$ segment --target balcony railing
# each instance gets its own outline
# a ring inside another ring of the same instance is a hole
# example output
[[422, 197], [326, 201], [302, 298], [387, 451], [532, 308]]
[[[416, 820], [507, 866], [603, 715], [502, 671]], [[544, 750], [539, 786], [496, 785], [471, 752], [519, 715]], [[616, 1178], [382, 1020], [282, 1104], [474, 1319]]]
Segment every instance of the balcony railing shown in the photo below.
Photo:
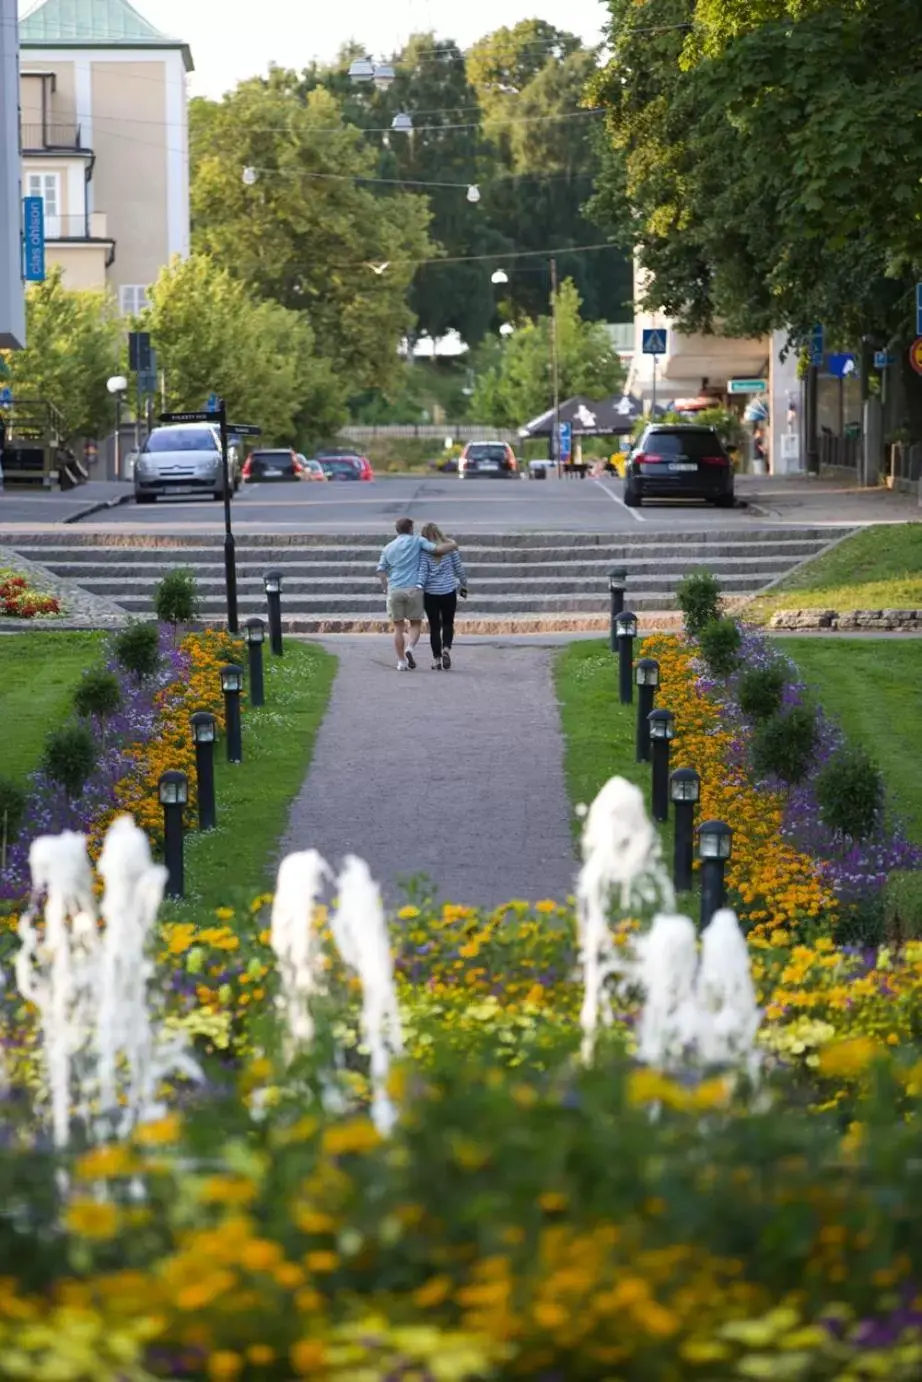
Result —
[[90, 213], [88, 217], [84, 215], [50, 215], [46, 213], [44, 223], [46, 241], [75, 240], [108, 240], [106, 213], [98, 212]]
[[24, 124], [21, 129], [22, 153], [32, 154], [50, 151], [82, 151], [80, 125], [73, 121], [53, 121], [43, 124]]

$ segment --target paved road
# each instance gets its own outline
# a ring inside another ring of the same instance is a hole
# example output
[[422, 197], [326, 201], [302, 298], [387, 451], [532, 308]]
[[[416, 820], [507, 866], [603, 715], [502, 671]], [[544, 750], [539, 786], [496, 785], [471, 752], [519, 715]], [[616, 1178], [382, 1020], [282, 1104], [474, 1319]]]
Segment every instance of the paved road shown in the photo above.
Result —
[[548, 648], [465, 644], [457, 648], [456, 665], [450, 672], [431, 672], [426, 644], [420, 645], [416, 672], [396, 672], [389, 638], [369, 637], [335, 645], [339, 666], [330, 705], [319, 733], [309, 775], [292, 808], [284, 851], [316, 847], [334, 865], [349, 851], [365, 857], [389, 904], [403, 900], [398, 880], [424, 873], [438, 885], [440, 899], [491, 907], [514, 898], [560, 900], [572, 891], [576, 865], [563, 772], [563, 744], [550, 668], [552, 653]]

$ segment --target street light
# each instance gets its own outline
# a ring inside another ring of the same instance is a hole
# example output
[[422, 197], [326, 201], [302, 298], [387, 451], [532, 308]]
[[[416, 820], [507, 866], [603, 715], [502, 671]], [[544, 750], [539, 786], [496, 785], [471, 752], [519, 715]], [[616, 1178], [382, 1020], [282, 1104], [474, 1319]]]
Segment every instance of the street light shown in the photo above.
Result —
[[499, 328], [499, 333], [502, 337], [507, 338], [514, 334], [515, 328], [513, 324], [505, 321]]
[[670, 743], [675, 734], [675, 718], [673, 713], [667, 709], [654, 709], [648, 718], [652, 757], [651, 812], [654, 820], [659, 823], [664, 823], [668, 820]]
[[638, 689], [638, 700], [635, 745], [636, 751], [635, 756], [637, 763], [650, 761], [650, 734], [649, 717], [654, 707], [656, 689], [659, 684], [660, 671], [659, 664], [655, 659], [643, 658], [637, 661], [635, 672], [635, 679]]
[[251, 706], [258, 707], [263, 706], [265, 701], [263, 661], [263, 645], [265, 641], [265, 624], [261, 618], [255, 617], [248, 620], [244, 627], [244, 637], [248, 649], [249, 665], [249, 697]]
[[167, 871], [166, 896], [181, 899], [184, 895], [183, 823], [183, 811], [188, 801], [188, 780], [182, 771], [168, 770], [161, 775], [158, 784], [158, 796], [163, 807], [164, 823], [164, 858]]
[[351, 80], [362, 82], [369, 82], [373, 80], [375, 75], [375, 66], [370, 57], [354, 59], [349, 66], [348, 75]]
[[121, 432], [122, 408], [124, 397], [128, 387], [128, 380], [123, 376], [114, 376], [107, 379], [107, 392], [114, 397], [116, 410], [115, 443], [115, 477], [118, 481], [121, 477]]
[[196, 764], [198, 812], [198, 824], [200, 832], [216, 828], [216, 811], [214, 769], [214, 750], [217, 724], [215, 716], [210, 711], [196, 711], [190, 718], [195, 749]]
[[617, 616], [615, 622], [615, 634], [618, 644], [619, 674], [619, 698], [621, 704], [631, 704], [633, 699], [632, 667], [633, 663], [633, 645], [637, 632], [637, 619], [632, 611], [622, 610]]
[[221, 684], [225, 702], [227, 762], [238, 764], [242, 761], [242, 745], [240, 699], [243, 683], [243, 669], [237, 664], [227, 664], [220, 669]]
[[688, 892], [692, 886], [694, 842], [694, 817], [695, 807], [700, 797], [700, 777], [694, 769], [680, 768], [673, 772], [670, 779], [670, 794], [674, 809], [675, 821], [673, 875], [674, 886], [677, 892]]
[[396, 78], [396, 73], [394, 67], [389, 63], [381, 63], [374, 66], [373, 80], [375, 87], [381, 91], [387, 90], [393, 83]]
[[491, 276], [491, 284], [498, 285], [508, 284], [509, 280], [507, 272], [504, 269], [500, 268], [495, 270]]
[[617, 568], [612, 570], [609, 576], [609, 586], [611, 607], [610, 612], [610, 646], [613, 653], [617, 650], [617, 640], [615, 626], [616, 617], [624, 610], [624, 604], [627, 574], [625, 568]]
[[701, 900], [700, 925], [701, 931], [709, 924], [714, 914], [725, 905], [726, 898], [724, 877], [726, 865], [732, 854], [732, 829], [721, 821], [708, 821], [701, 824], [698, 831], [698, 850], [701, 863]]
[[245, 186], [253, 186], [257, 181], [258, 175], [256, 169], [250, 165], [243, 168], [242, 176], [242, 180]]
[[405, 112], [398, 112], [393, 118], [391, 124], [391, 129], [396, 132], [412, 133], [413, 125], [411, 116]]
[[481, 195], [479, 187], [473, 183], [467, 188], [466, 198], [468, 202], [474, 204], [479, 203], [481, 199]]
[[281, 612], [282, 573], [276, 569], [266, 572], [264, 579], [264, 584], [267, 597], [268, 615], [270, 638], [270, 647], [274, 656], [283, 656]]

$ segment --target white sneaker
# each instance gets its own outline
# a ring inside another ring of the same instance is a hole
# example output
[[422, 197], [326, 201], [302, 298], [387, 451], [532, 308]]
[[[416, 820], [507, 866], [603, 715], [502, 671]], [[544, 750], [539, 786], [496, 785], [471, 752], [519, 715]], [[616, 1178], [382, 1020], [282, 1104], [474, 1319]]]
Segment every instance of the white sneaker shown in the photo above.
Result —
[[398, 660], [397, 665], [397, 671], [403, 671], [408, 669], [406, 661]]

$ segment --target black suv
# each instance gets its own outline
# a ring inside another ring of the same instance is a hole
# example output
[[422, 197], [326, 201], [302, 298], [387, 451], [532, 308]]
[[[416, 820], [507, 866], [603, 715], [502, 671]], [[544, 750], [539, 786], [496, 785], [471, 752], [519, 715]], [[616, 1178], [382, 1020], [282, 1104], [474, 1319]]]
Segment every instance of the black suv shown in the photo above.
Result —
[[625, 471], [624, 502], [628, 507], [638, 507], [645, 498], [703, 499], [721, 507], [732, 507], [735, 503], [733, 465], [714, 428], [691, 425], [651, 424], [645, 429], [640, 440], [628, 458]]

